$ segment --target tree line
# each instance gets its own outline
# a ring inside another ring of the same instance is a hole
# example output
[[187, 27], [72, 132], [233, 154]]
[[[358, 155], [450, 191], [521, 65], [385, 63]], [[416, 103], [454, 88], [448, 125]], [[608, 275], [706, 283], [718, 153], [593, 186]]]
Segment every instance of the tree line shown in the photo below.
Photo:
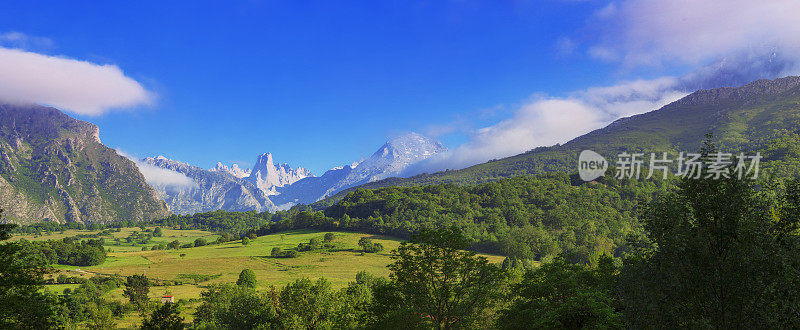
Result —
[[224, 233], [235, 239], [252, 234], [263, 235], [296, 229], [340, 230], [393, 236], [406, 239], [423, 228], [460, 227], [467, 239], [471, 250], [508, 255], [521, 260], [549, 260], [561, 254], [574, 261], [595, 265], [600, 255], [609, 254], [619, 258], [621, 252], [620, 248], [628, 235], [642, 232], [643, 228], [638, 218], [640, 206], [648, 203], [674, 185], [670, 182], [619, 180], [612, 178], [604, 178], [598, 182], [584, 183], [569, 175], [560, 172], [534, 177], [521, 177], [472, 186], [459, 186], [451, 184], [411, 187], [391, 187], [374, 190], [358, 189], [350, 193], [339, 202], [322, 211], [316, 211], [304, 206], [274, 213], [216, 211], [189, 215], [175, 215], [152, 222], [156, 225], [187, 229], [201, 229]]

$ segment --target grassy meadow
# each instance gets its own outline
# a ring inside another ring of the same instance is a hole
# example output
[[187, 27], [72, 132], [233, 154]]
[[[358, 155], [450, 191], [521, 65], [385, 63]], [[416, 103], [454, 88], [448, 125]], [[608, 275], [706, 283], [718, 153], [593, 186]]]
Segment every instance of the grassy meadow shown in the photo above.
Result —
[[[198, 238], [203, 238], [209, 242], [215, 241], [219, 235], [199, 230], [180, 230], [163, 228], [163, 237], [155, 237], [147, 244], [134, 244], [123, 242], [115, 242], [114, 238], [124, 238], [141, 228], [123, 228], [121, 232], [112, 233], [111, 237], [105, 236], [105, 247], [109, 251], [106, 261], [99, 265], [86, 267], [55, 265], [59, 272], [69, 276], [91, 277], [97, 274], [126, 276], [141, 273], [152, 279], [185, 282], [180, 285], [151, 287], [151, 294], [154, 299], [168, 292], [178, 299], [198, 298], [204, 287], [212, 283], [235, 282], [242, 269], [249, 268], [255, 272], [259, 282], [259, 287], [282, 286], [296, 279], [307, 277], [313, 279], [324, 277], [336, 288], [344, 287], [362, 270], [381, 276], [387, 276], [390, 252], [399, 245], [400, 240], [389, 237], [347, 232], [335, 232], [334, 249], [301, 252], [297, 258], [274, 258], [269, 255], [273, 247], [290, 249], [315, 237], [322, 241], [325, 231], [301, 230], [263, 236], [251, 240], [247, 246], [240, 241], [232, 241], [221, 244], [171, 250], [154, 250], [142, 251], [142, 246], [151, 247], [156, 244], [166, 244], [176, 239], [183, 243], [193, 242]], [[99, 231], [79, 230], [69, 230], [62, 233], [56, 232], [38, 236], [27, 235], [14, 238], [31, 240], [59, 239], [80, 234], [93, 234]], [[385, 247], [381, 253], [362, 253], [357, 243], [360, 238], [366, 236]], [[55, 284], [47, 287], [59, 293], [65, 288], [75, 286], [68, 284]], [[121, 288], [108, 293], [108, 298], [123, 300]], [[491, 262], [501, 262], [503, 257], [487, 255]], [[195, 282], [202, 275], [209, 275], [211, 280]]]

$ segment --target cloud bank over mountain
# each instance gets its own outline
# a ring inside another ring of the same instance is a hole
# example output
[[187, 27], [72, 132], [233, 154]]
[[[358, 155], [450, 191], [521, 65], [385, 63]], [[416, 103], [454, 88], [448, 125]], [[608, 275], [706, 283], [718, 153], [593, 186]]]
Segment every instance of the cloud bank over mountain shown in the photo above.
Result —
[[[634, 77], [611, 85], [590, 87], [561, 96], [538, 96], [523, 104], [508, 118], [493, 125], [468, 131], [469, 140], [461, 146], [414, 165], [405, 171], [405, 176], [448, 169], [459, 169], [493, 159], [515, 155], [537, 147], [566, 142], [575, 137], [604, 126], [619, 118], [651, 111], [678, 99], [695, 90], [739, 85], [761, 78], [773, 78], [800, 73], [800, 21], [795, 17], [800, 10], [800, 2], [792, 0], [757, 2], [737, 0], [725, 2], [702, 0], [674, 0], [660, 1], [631, 0], [610, 2], [595, 13], [586, 28], [594, 31], [591, 37], [564, 37], [555, 42], [559, 53], [569, 52], [593, 58], [602, 63], [617, 67], [621, 74]], [[679, 75], [666, 75], [654, 78], [636, 78], [639, 71], [652, 72], [687, 72]]]
[[134, 162], [142, 174], [145, 178], [146, 182], [152, 186], [157, 187], [190, 188], [198, 185], [189, 177], [182, 173], [168, 169], [152, 165], [142, 161], [141, 158], [133, 156], [117, 147], [116, 149], [116, 153]]

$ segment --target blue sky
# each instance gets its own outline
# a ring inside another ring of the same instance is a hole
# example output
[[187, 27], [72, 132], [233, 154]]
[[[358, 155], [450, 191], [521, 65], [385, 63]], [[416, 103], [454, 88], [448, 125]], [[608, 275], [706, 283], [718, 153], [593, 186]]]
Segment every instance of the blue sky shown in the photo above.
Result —
[[[476, 152], [487, 157], [506, 156], [538, 146], [561, 142], [622, 116], [645, 111], [686, 94], [685, 85], [708, 87], [707, 78], [700, 84], [686, 76], [722, 59], [740, 59], [746, 48], [759, 57], [762, 49], [753, 50], [753, 37], [740, 38], [755, 29], [740, 31], [714, 53], [688, 43], [690, 56], [671, 50], [682, 44], [679, 36], [664, 36], [657, 32], [677, 26], [642, 26], [631, 17], [644, 11], [672, 13], [668, 9], [650, 6], [644, 1], [461, 1], [218, 1], [52, 2], [30, 1], [0, 4], [0, 47], [119, 68], [126, 79], [134, 81], [149, 95], [147, 101], [116, 106], [105, 103], [91, 112], [67, 109], [72, 115], [99, 125], [104, 144], [137, 156], [163, 155], [208, 169], [218, 161], [251, 165], [259, 153], [272, 152], [276, 160], [309, 168], [316, 174], [371, 154], [390, 136], [412, 131], [437, 135], [451, 150]], [[459, 161], [444, 160], [430, 169], [464, 166], [486, 160], [474, 155], [455, 156]], [[779, 68], [758, 68], [742, 78], [780, 75], [794, 68], [791, 63]], [[629, 101], [644, 90], [653, 92], [624, 110], [609, 106], [616, 97]], [[778, 47], [793, 55], [784, 46], [796, 41], [790, 33], [760, 48]], [[632, 28], [646, 32], [652, 28], [656, 46], [635, 40], [650, 38], [630, 33]], [[575, 99], [596, 109], [574, 108]], [[515, 146], [506, 150], [497, 146], [496, 140]], [[521, 120], [532, 120], [523, 126], [513, 126]], [[558, 134], [527, 132], [543, 132], [557, 128]], [[699, 10], [714, 10], [713, 3]], [[81, 89], [76, 96], [93, 92]], [[714, 26], [696, 25], [703, 30]]]

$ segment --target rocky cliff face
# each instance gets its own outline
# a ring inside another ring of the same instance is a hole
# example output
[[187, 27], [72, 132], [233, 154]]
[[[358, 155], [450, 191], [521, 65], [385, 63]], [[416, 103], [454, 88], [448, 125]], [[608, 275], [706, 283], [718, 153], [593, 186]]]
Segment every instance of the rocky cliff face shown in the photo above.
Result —
[[158, 192], [159, 196], [165, 200], [172, 211], [178, 214], [190, 214], [217, 210], [221, 209], [229, 211], [273, 211], [278, 210], [275, 206], [258, 187], [226, 170], [206, 170], [160, 156], [142, 159], [140, 166], [152, 166], [183, 175], [188, 178], [187, 182], [164, 184], [154, 181], [149, 182]]
[[285, 163], [275, 165], [271, 153], [265, 153], [259, 156], [251, 172], [246, 180], [253, 184], [263, 191], [268, 195], [273, 195], [277, 194], [277, 188], [292, 184], [307, 177], [313, 177], [313, 174], [308, 170], [301, 167], [293, 169]]
[[211, 169], [214, 171], [226, 172], [238, 178], [244, 178], [250, 176], [251, 172], [250, 168], [246, 169], [242, 169], [236, 164], [232, 164], [230, 167], [225, 165], [220, 162], [218, 162], [215, 168]]
[[4, 215], [8, 221], [25, 224], [40, 221], [107, 222], [121, 220], [147, 220], [168, 216], [170, 212], [165, 203], [159, 199], [154, 189], [149, 186], [133, 162], [119, 155], [113, 150], [100, 143], [98, 128], [93, 124], [71, 118], [57, 109], [35, 105], [12, 105], [2, 104], [0, 108], [0, 206], [5, 210]]

